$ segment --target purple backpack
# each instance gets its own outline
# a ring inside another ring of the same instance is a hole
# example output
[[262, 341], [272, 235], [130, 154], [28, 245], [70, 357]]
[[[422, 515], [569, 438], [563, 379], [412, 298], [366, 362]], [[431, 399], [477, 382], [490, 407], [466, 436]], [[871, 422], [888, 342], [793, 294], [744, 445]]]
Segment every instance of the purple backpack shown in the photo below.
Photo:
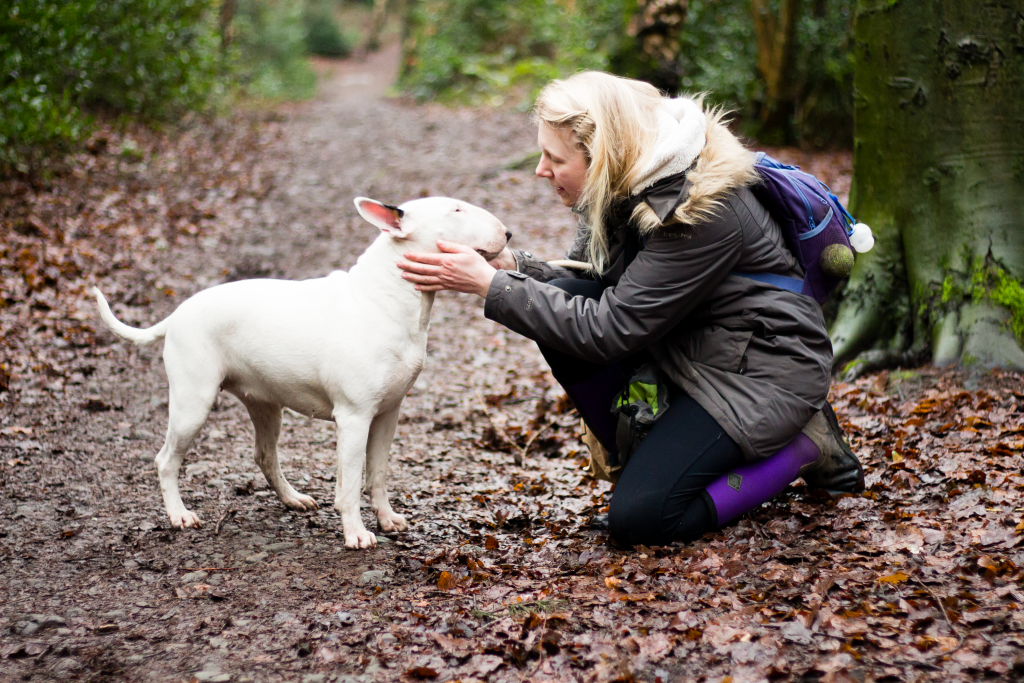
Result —
[[828, 187], [798, 167], [784, 164], [760, 151], [754, 163], [763, 182], [749, 188], [779, 226], [787, 245], [805, 272], [804, 280], [766, 273], [735, 273], [738, 275], [810, 296], [821, 305], [841, 281], [849, 275], [854, 263], [854, 247], [858, 252], [868, 251], [873, 244], [870, 229], [862, 224], [857, 224]]

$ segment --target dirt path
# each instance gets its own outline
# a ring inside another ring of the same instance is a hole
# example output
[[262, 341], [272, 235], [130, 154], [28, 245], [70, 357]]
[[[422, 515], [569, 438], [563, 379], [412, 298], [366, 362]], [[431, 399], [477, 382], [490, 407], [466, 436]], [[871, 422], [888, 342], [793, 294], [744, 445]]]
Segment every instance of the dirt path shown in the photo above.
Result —
[[[209, 680], [213, 672], [239, 680], [289, 680], [318, 669], [358, 674], [391, 665], [394, 636], [382, 635], [380, 610], [394, 582], [423, 580], [422, 560], [482, 535], [469, 529], [471, 521], [451, 512], [462, 495], [513, 489], [522, 476], [506, 454], [479, 455], [474, 443], [486, 396], [509, 398], [523, 410], [555, 396], [536, 348], [485, 320], [476, 297], [447, 295], [436, 302], [427, 366], [406, 403], [393, 454], [391, 484], [396, 507], [412, 519], [413, 531], [371, 552], [344, 552], [333, 501], [335, 435], [331, 424], [286, 413], [282, 440], [284, 468], [291, 481], [324, 505], [315, 515], [288, 514], [272, 496], [252, 460], [252, 429], [244, 408], [225, 394], [188, 460], [182, 479], [185, 502], [208, 523], [201, 532], [169, 532], [152, 464], [166, 420], [165, 384], [159, 346], [132, 350], [101, 331], [93, 356], [96, 367], [83, 383], [69, 386], [58, 407], [42, 391], [24, 390], [4, 421], [9, 436], [34, 435], [11, 442], [10, 454], [25, 455], [4, 481], [4, 617], [17, 645], [25, 635], [29, 648], [4, 653], [0, 676], [119, 676], [147, 680]], [[499, 212], [519, 240], [555, 255], [571, 224], [553, 197], [524, 173], [493, 173], [493, 168], [532, 149], [534, 133], [523, 114], [461, 112], [382, 99], [395, 71], [396, 52], [389, 49], [362, 63], [321, 63], [325, 83], [316, 102], [288, 107], [276, 140], [249, 173], [248, 181], [264, 198], [246, 197], [227, 208], [197, 243], [177, 246], [143, 267], [156, 273], [118, 273], [118, 280], [99, 283], [114, 302], [138, 280], [175, 294], [143, 307], [113, 306], [124, 319], [146, 325], [161, 318], [190, 293], [228, 277], [312, 277], [350, 266], [378, 232], [355, 214], [351, 198], [361, 194], [396, 203], [425, 194], [457, 196]], [[528, 468], [576, 485], [581, 477], [574, 460], [542, 460]], [[441, 634], [467, 621], [454, 610], [442, 610]], [[549, 430], [533, 449], [559, 452]], [[480, 517], [502, 516], [499, 500], [478, 510]], [[358, 578], [371, 569], [385, 572], [363, 589]], [[49, 622], [33, 625], [31, 614], [47, 615]], [[45, 655], [31, 649], [38, 642], [48, 643]]]
[[[868, 496], [823, 500], [798, 487], [737, 525], [687, 547], [620, 552], [585, 527], [607, 487], [581, 473], [573, 420], [534, 346], [484, 319], [477, 298], [443, 294], [435, 303], [427, 366], [406, 402], [392, 454], [391, 488], [396, 509], [411, 518], [412, 528], [367, 552], [345, 552], [333, 499], [335, 433], [330, 424], [287, 413], [281, 441], [285, 473], [297, 488], [316, 497], [323, 508], [304, 515], [283, 510], [252, 462], [252, 427], [237, 400], [222, 395], [181, 476], [185, 503], [207, 523], [203, 529], [176, 533], [168, 527], [152, 465], [166, 421], [166, 389], [158, 346], [132, 350], [102, 331], [92, 335], [92, 305], [80, 296], [78, 309], [23, 307], [0, 314], [15, 369], [0, 412], [0, 629], [0, 680], [278, 681], [661, 680], [968, 680], [982, 674], [1010, 676], [1023, 641], [1013, 514], [1020, 477], [1003, 476], [1003, 494], [977, 487], [977, 469], [941, 460], [951, 447], [914, 445], [913, 432], [894, 433], [897, 418], [963, 423], [943, 402], [984, 415], [994, 433], [1012, 430], [1021, 383], [1017, 377], [990, 377], [964, 394], [960, 376], [873, 377], [836, 392], [872, 475]], [[349, 266], [376, 235], [351, 206], [357, 194], [395, 203], [427, 194], [455, 196], [491, 209], [515, 232], [514, 243], [557, 258], [572, 229], [568, 216], [552, 193], [528, 171], [501, 171], [501, 165], [534, 149], [534, 131], [523, 114], [416, 106], [383, 97], [394, 73], [397, 53], [385, 51], [362, 63], [325, 63], [321, 96], [253, 129], [251, 146], [188, 196], [159, 215], [178, 229], [139, 236], [135, 253], [115, 255], [99, 282], [125, 321], [152, 324], [197, 290], [234, 277], [309, 278]], [[141, 179], [114, 198], [89, 199], [108, 212], [133, 193], [156, 205], [168, 191], [135, 165]], [[167, 168], [198, 170], [222, 163], [198, 144]], [[959, 500], [965, 517], [947, 517], [948, 482], [962, 481]], [[83, 328], [61, 341], [50, 333], [59, 320], [79, 320]], [[922, 413], [915, 411], [917, 397], [934, 388], [947, 392]], [[1008, 445], [999, 471], [1020, 468], [1019, 448]], [[956, 628], [929, 594], [939, 593], [959, 624]], [[5, 270], [5, 293], [21, 275]], [[911, 464], [892, 465], [897, 446]], [[976, 450], [982, 463], [995, 441]], [[973, 638], [957, 650], [961, 632]]]

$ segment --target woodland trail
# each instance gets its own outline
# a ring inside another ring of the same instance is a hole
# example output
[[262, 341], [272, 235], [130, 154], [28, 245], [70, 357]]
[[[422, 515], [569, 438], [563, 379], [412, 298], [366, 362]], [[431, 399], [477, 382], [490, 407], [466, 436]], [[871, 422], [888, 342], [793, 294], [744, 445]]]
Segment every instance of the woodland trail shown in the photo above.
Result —
[[[304, 279], [349, 266], [377, 234], [352, 207], [357, 194], [395, 203], [426, 195], [455, 196], [494, 211], [514, 233], [514, 242], [550, 259], [560, 256], [572, 233], [572, 220], [545, 183], [505, 165], [533, 151], [535, 131], [523, 113], [420, 106], [385, 97], [398, 57], [393, 48], [359, 62], [322, 62], [323, 86], [316, 100], [165, 143], [139, 133], [141, 154], [113, 132], [64, 179], [47, 187], [5, 184], [3, 287], [0, 330], [9, 382], [0, 411], [0, 680], [167, 681], [553, 681], [973, 680], [980, 676], [1013, 677], [1024, 671], [1020, 535], [1024, 382], [1012, 374], [884, 373], [834, 388], [833, 400], [870, 472], [868, 493], [833, 499], [798, 484], [739, 523], [687, 546], [622, 551], [586, 526], [608, 487], [582, 473], [575, 418], [533, 344], [484, 319], [479, 298], [444, 293], [435, 302], [426, 368], [404, 404], [388, 484], [396, 509], [410, 518], [411, 528], [370, 551], [345, 551], [333, 497], [335, 434], [332, 425], [286, 412], [280, 446], [288, 480], [323, 506], [311, 514], [283, 510], [252, 462], [252, 426], [235, 398], [223, 394], [181, 473], [183, 498], [206, 523], [202, 530], [173, 531], [165, 518], [152, 462], [166, 423], [166, 386], [159, 346], [131, 349], [101, 328], [84, 288], [96, 281], [126, 323], [152, 325], [197, 290], [230, 279], [265, 276]], [[810, 157], [811, 169], [844, 180], [834, 156]]]

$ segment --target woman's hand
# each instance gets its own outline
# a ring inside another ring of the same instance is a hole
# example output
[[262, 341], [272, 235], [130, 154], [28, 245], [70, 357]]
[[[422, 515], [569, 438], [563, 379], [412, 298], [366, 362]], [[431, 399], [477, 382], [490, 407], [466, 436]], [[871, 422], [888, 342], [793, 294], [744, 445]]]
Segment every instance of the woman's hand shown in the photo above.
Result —
[[430, 254], [406, 253], [397, 265], [403, 272], [401, 277], [416, 284], [417, 291], [435, 291], [448, 290], [476, 294], [485, 298], [493, 278], [497, 271], [479, 253], [464, 245], [438, 240], [437, 244], [442, 253]]

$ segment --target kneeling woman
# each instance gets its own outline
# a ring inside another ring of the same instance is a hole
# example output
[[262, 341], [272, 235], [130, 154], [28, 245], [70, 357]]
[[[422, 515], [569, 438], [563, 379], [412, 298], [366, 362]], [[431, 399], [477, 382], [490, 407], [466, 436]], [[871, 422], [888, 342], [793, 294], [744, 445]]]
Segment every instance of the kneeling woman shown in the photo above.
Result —
[[[763, 274], [804, 277], [775, 223], [747, 188], [757, 181], [753, 155], [728, 131], [718, 114], [687, 98], [665, 98], [650, 84], [589, 71], [546, 86], [534, 107], [542, 156], [536, 171], [578, 217], [578, 235], [568, 256], [586, 269], [572, 269], [540, 261], [524, 250], [507, 250], [489, 263], [468, 249], [442, 243], [442, 255], [410, 255], [398, 265], [424, 291], [448, 289], [485, 296], [485, 316], [535, 341], [594, 436], [614, 463], [623, 464], [609, 508], [609, 530], [619, 543], [652, 545], [692, 539], [719, 527], [777, 494], [799, 475], [815, 487], [849, 492], [863, 487], [862, 468], [846, 444], [826, 398], [830, 382], [831, 346], [819, 305], [809, 297], [773, 286]], [[670, 389], [643, 440], [624, 438], [612, 408], [640, 367]]]

